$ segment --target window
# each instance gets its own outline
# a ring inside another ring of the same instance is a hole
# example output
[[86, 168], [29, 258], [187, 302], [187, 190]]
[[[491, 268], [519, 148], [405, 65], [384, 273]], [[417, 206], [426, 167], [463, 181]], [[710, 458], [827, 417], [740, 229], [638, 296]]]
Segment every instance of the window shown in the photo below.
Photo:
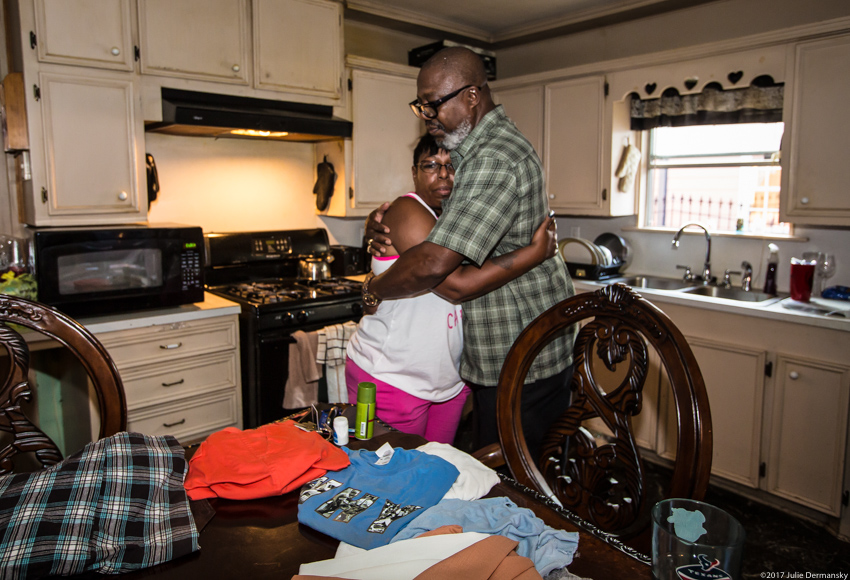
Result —
[[779, 199], [781, 168], [779, 162], [779, 152], [784, 123], [778, 122], [653, 128], [649, 132], [649, 149], [646, 206], [644, 226], [676, 229], [689, 222], [702, 222], [713, 232], [738, 232], [757, 235], [791, 233], [790, 224], [779, 221]]

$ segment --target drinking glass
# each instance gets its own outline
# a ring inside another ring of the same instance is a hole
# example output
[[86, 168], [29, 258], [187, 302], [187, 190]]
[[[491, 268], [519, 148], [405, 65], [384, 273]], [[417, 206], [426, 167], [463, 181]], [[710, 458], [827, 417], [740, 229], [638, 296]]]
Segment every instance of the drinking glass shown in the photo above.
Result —
[[796, 258], [791, 258], [790, 273], [790, 296], [792, 300], [804, 302], [808, 302], [812, 293], [816, 261], [794, 257]]
[[836, 270], [836, 258], [834, 254], [825, 254], [822, 260], [818, 261], [816, 268], [819, 274], [819, 287], [816, 293], [817, 297], [821, 295], [823, 290], [826, 286], [826, 280], [834, 275]]
[[745, 532], [743, 527], [737, 520], [722, 509], [700, 501], [676, 498], [659, 501], [652, 509], [652, 570], [655, 580], [677, 580], [681, 579], [704, 580], [740, 580]]

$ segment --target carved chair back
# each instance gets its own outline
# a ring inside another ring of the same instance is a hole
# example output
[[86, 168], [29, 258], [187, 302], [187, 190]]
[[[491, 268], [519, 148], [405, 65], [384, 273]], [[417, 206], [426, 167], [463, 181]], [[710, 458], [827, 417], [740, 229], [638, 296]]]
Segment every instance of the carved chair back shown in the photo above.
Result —
[[[650, 503], [647, 498], [646, 471], [633, 431], [632, 418], [639, 413], [646, 402], [642, 391], [648, 374], [649, 358], [647, 342], [656, 350], [669, 379], [677, 416], [677, 453], [670, 486], [664, 497], [702, 498], [707, 488], [712, 458], [712, 433], [708, 396], [697, 362], [683, 335], [663, 312], [624, 285], [614, 284], [592, 293], [579, 294], [559, 303], [533, 321], [516, 340], [503, 365], [497, 395], [498, 426], [503, 457], [516, 481], [554, 499], [598, 528], [624, 540], [642, 535], [643, 540], [634, 544], [646, 548]], [[523, 383], [533, 360], [552, 337], [574, 324], [583, 324], [575, 344], [571, 405], [551, 427], [544, 440], [540, 457], [531, 457], [522, 432], [520, 404]], [[597, 417], [607, 428], [607, 435], [593, 435], [581, 424]], [[620, 383], [611, 386], [599, 377], [604, 374], [609, 384], [615, 375]], [[626, 372], [614, 374], [617, 365], [626, 365]], [[594, 356], [603, 364], [594, 364]]]
[[20, 453], [33, 453], [43, 467], [55, 464], [62, 460], [62, 454], [53, 440], [34, 424], [20, 405], [31, 400], [33, 394], [28, 377], [30, 354], [26, 341], [12, 324], [39, 332], [61, 343], [73, 353], [88, 373], [97, 396], [100, 419], [100, 439], [126, 430], [127, 412], [125, 395], [120, 376], [108, 352], [91, 332], [69, 317], [55, 309], [37, 302], [17, 297], [0, 295], [0, 345], [5, 352], [0, 351], [0, 370], [7, 369], [7, 375], [0, 391], [0, 476], [13, 471], [13, 458]]

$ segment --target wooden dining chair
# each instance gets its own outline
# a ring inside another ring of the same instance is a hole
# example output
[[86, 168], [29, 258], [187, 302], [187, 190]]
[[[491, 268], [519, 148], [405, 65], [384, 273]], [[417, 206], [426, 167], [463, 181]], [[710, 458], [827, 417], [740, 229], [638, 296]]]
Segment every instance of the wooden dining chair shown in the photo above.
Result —
[[55, 442], [31, 421], [21, 404], [32, 399], [32, 390], [28, 378], [30, 355], [27, 343], [14, 325], [34, 330], [57, 341], [69, 349], [80, 362], [88, 374], [97, 396], [100, 419], [99, 437], [103, 438], [125, 430], [127, 422], [126, 398], [120, 376], [109, 354], [93, 334], [77, 322], [56, 309], [34, 301], [12, 296], [0, 295], [0, 345], [5, 351], [0, 350], [0, 372], [7, 371], [6, 378], [0, 390], [0, 475], [11, 473], [13, 469], [13, 457], [25, 453], [33, 453], [43, 468], [62, 461], [62, 455]]
[[[712, 454], [712, 432], [708, 396], [697, 362], [683, 335], [665, 314], [625, 285], [613, 284], [594, 292], [580, 294], [563, 301], [536, 318], [519, 336], [509, 352], [501, 372], [497, 396], [498, 429], [501, 443], [478, 451], [475, 456], [492, 466], [504, 461], [516, 481], [552, 499], [596, 527], [642, 550], [648, 550], [649, 510], [658, 498], [648, 498], [645, 466], [633, 430], [633, 419], [642, 409], [644, 402], [643, 389], [650, 361], [648, 344], [655, 349], [667, 373], [676, 410], [678, 447], [671, 481], [664, 497], [703, 498], [708, 485]], [[554, 336], [574, 324], [582, 325], [575, 344], [571, 405], [547, 431], [539, 458], [530, 455], [523, 433], [520, 410], [523, 383], [535, 357]], [[604, 433], [594, 435], [582, 424], [590, 420], [604, 423]], [[614, 373], [617, 365], [626, 365], [625, 372]]]

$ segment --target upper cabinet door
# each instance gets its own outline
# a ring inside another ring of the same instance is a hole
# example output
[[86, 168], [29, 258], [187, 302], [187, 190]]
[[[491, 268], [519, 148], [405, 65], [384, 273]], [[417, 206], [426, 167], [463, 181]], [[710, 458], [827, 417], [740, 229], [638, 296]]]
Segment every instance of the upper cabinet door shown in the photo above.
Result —
[[543, 105], [544, 101], [544, 90], [542, 85], [536, 85], [527, 87], [499, 90], [495, 91], [494, 96], [497, 103], [503, 106], [507, 115], [532, 145], [540, 158], [543, 159], [544, 125]]
[[250, 29], [248, 0], [138, 0], [141, 73], [247, 85], [249, 81], [250, 45]]
[[35, 0], [36, 46], [39, 61], [126, 71], [133, 71], [134, 55], [131, 30], [131, 9], [130, 0]]
[[608, 215], [608, 194], [603, 179], [605, 162], [604, 113], [604, 77], [593, 76], [546, 85], [545, 91], [545, 126], [547, 130], [544, 148], [544, 165], [546, 173], [550, 208], [563, 213], [581, 215]]
[[254, 62], [254, 85], [258, 88], [323, 97], [339, 101], [342, 95], [343, 60], [342, 35], [342, 4], [327, 0], [253, 0]]
[[850, 112], [847, 108], [847, 96], [850, 92], [850, 76], [847, 72], [850, 59], [850, 34], [832, 38], [798, 44], [793, 51], [793, 75], [786, 81], [783, 117], [785, 124], [782, 152], [782, 219], [786, 221], [824, 225], [850, 225], [850, 197], [846, 192], [849, 175], [845, 147], [841, 146], [850, 134]]
[[[27, 222], [36, 225], [57, 225], [115, 223], [144, 220], [147, 212], [147, 202], [142, 200], [141, 175], [144, 165], [144, 156], [140, 141], [143, 130], [133, 79], [114, 76], [74, 75], [39, 73], [42, 132], [40, 143], [33, 143], [33, 163], [34, 209]], [[44, 150], [43, 163], [40, 153]]]

